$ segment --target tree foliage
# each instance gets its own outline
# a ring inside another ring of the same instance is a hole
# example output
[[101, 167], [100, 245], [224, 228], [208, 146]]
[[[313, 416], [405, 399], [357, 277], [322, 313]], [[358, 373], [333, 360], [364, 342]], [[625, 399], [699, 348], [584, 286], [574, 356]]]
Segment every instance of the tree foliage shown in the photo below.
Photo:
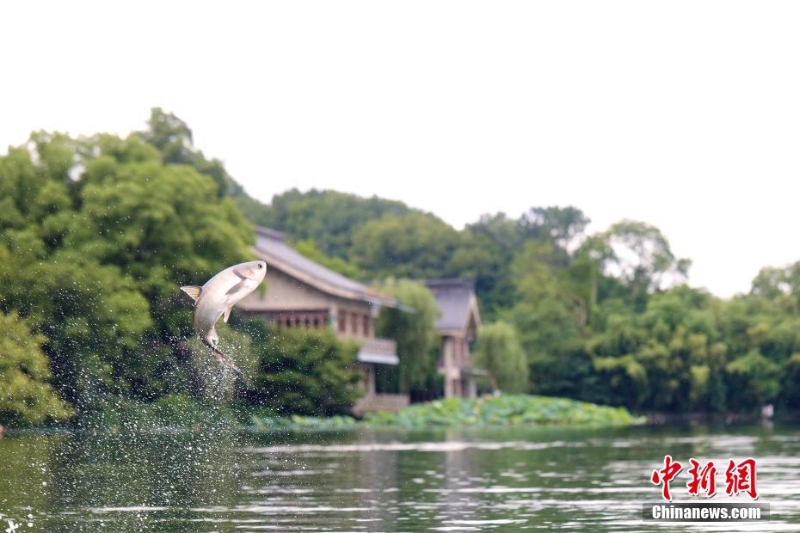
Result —
[[348, 413], [362, 393], [358, 385], [360, 374], [352, 368], [358, 349], [357, 344], [340, 342], [331, 330], [319, 331], [296, 329], [286, 329], [272, 335], [266, 325], [251, 321], [248, 327], [251, 331], [260, 331], [256, 338], [270, 338], [267, 342], [256, 343], [255, 348], [259, 361], [256, 375], [241, 395], [250, 404], [267, 410], [275, 415], [282, 416], [297, 414], [313, 416], [329, 416]]
[[492, 324], [483, 325], [480, 329], [472, 366], [484, 370], [488, 373], [492, 390], [513, 393], [525, 392], [528, 387], [528, 364], [516, 331], [511, 325], [504, 322], [496, 322]]
[[624, 220], [611, 226], [601, 237], [606, 243], [610, 252], [604, 261], [606, 268], [616, 272], [630, 291], [632, 300], [638, 305], [643, 305], [646, 299], [645, 295], [661, 287], [669, 276], [673, 284], [679, 283], [685, 280], [691, 263], [688, 259], [677, 259], [670, 249], [668, 241], [658, 228], [641, 222]]
[[371, 273], [375, 277], [380, 279], [391, 276], [402, 278], [425, 278], [446, 277], [450, 275], [449, 262], [459, 245], [459, 233], [450, 226], [434, 216], [421, 213], [411, 213], [403, 215], [386, 215], [380, 219], [367, 222], [354, 233], [351, 254], [352, 261], [360, 268]]
[[73, 414], [70, 407], [61, 400], [49, 382], [52, 376], [49, 369], [47, 356], [42, 352], [42, 345], [46, 340], [44, 336], [32, 333], [27, 324], [15, 314], [0, 314], [0, 324], [3, 334], [0, 338], [0, 424], [37, 423], [64, 420]]
[[319, 250], [312, 239], [298, 241], [294, 246], [297, 252], [317, 263], [346, 277], [353, 279], [357, 279], [363, 276], [363, 273], [354, 265], [339, 257], [329, 257]]
[[[533, 392], [625, 406], [647, 411], [684, 412], [752, 411], [765, 402], [780, 402], [793, 408], [800, 407], [800, 354], [796, 329], [800, 324], [800, 263], [781, 268], [766, 267], [755, 277], [752, 294], [724, 301], [686, 285], [691, 261], [675, 256], [666, 237], [656, 226], [625, 219], [600, 232], [587, 233], [589, 218], [576, 207], [533, 207], [515, 219], [502, 213], [485, 215], [459, 232], [434, 217], [413, 210], [354, 221], [344, 236], [335, 230], [315, 236], [315, 245], [323, 250], [335, 242], [338, 256], [358, 267], [362, 279], [379, 279], [388, 276], [413, 278], [466, 277], [476, 279], [476, 291], [485, 320], [502, 320], [517, 329], [529, 368], [529, 387]], [[312, 202], [323, 213], [327, 194], [292, 191], [280, 199], [280, 211], [290, 214], [293, 204], [308, 206]], [[279, 229], [293, 233], [295, 225], [282, 226], [285, 217], [272, 219]], [[357, 212], [369, 201], [349, 197]]]
[[295, 188], [273, 197], [270, 205], [257, 210], [252, 204], [245, 206], [251, 220], [257, 224], [280, 229], [294, 241], [313, 240], [321, 252], [330, 257], [345, 259], [351, 259], [349, 253], [356, 230], [368, 222], [379, 219], [386, 215], [404, 215], [415, 211], [400, 202], [381, 199], [376, 197], [364, 198], [340, 192], [312, 190], [303, 194]]
[[522, 215], [517, 223], [521, 235], [526, 238], [544, 242], [550, 242], [562, 250], [569, 250], [576, 239], [582, 236], [590, 220], [582, 211], [572, 206], [564, 207], [551, 206], [546, 208], [534, 207]]
[[10, 149], [0, 160], [0, 192], [4, 209], [0, 222], [0, 311], [20, 314], [37, 335], [43, 335], [42, 348], [50, 363], [56, 388], [66, 400], [84, 410], [101, 409], [113, 394], [149, 401], [167, 393], [181, 370], [179, 340], [191, 335], [191, 307], [180, 299], [177, 289], [181, 284], [206, 279], [229, 264], [250, 258], [248, 247], [254, 238], [252, 229], [228, 197], [221, 197], [213, 178], [198, 171], [192, 164], [203, 165], [201, 160], [166, 162], [171, 160], [136, 134], [124, 139], [105, 134], [76, 139], [64, 135], [39, 132], [24, 146]]
[[[34, 132], [28, 142], [0, 157], [0, 318], [18, 341], [4, 349], [14, 355], [0, 379], [1, 388], [36, 366], [26, 385], [42, 403], [31, 400], [29, 409], [3, 407], [2, 416], [26, 423], [59, 418], [75, 406], [83, 411], [102, 409], [112, 398], [148, 402], [201, 389], [185, 340], [192, 335], [191, 307], [176, 289], [182, 284], [202, 282], [230, 264], [250, 259], [254, 222], [285, 232], [301, 253], [349, 277], [365, 280], [391, 279], [381, 287], [416, 312], [383, 309], [376, 323], [376, 334], [396, 339], [401, 364], [384, 376], [384, 384], [423, 399], [440, 386], [436, 365], [439, 354], [435, 299], [424, 286], [407, 279], [462, 277], [474, 279], [484, 321], [507, 323], [505, 334], [487, 326], [477, 352], [501, 388], [511, 388], [496, 361], [510, 362], [515, 356], [490, 361], [489, 353], [516, 352], [507, 331], [516, 331], [528, 372], [526, 388], [532, 392], [624, 406], [644, 411], [753, 411], [769, 401], [787, 409], [800, 409], [800, 262], [784, 266], [765, 266], [753, 281], [751, 293], [723, 300], [686, 285], [691, 261], [676, 256], [661, 230], [644, 222], [623, 220], [602, 231], [589, 233], [589, 217], [574, 206], [534, 206], [517, 217], [489, 213], [459, 231], [433, 215], [398, 202], [329, 191], [286, 191], [265, 205], [248, 196], [219, 162], [195, 148], [191, 128], [176, 116], [155, 107], [144, 130], [123, 138], [106, 134], [75, 138], [60, 133]], [[351, 352], [323, 337], [267, 333], [258, 329], [229, 335], [258, 363], [258, 386], [246, 389], [249, 400], [283, 412], [338, 413], [353, 401], [352, 374], [344, 369]], [[60, 412], [49, 399], [61, 397], [69, 405]], [[504, 349], [487, 348], [495, 337], [507, 345]], [[42, 356], [49, 364], [49, 375], [40, 370]], [[23, 364], [20, 345], [31, 352]], [[279, 396], [269, 396], [269, 388], [278, 386]], [[508, 379], [526, 374], [519, 367]], [[308, 395], [319, 407], [301, 400]]]
[[229, 194], [241, 193], [242, 189], [230, 176], [225, 169], [221, 161], [217, 159], [208, 160], [202, 152], [194, 148], [192, 131], [185, 122], [173, 114], [156, 107], [151, 110], [151, 116], [147, 123], [148, 128], [144, 131], [138, 133], [139, 138], [148, 144], [156, 148], [161, 157], [161, 161], [166, 165], [181, 165], [193, 167], [198, 173], [211, 177], [216, 186], [216, 194], [220, 198]]
[[382, 308], [376, 321], [375, 332], [377, 336], [395, 340], [399, 361], [397, 383], [400, 392], [423, 396], [427, 393], [430, 386], [436, 379], [436, 364], [440, 354], [440, 337], [434, 325], [439, 313], [438, 304], [429, 289], [420, 283], [409, 280], [389, 279], [379, 286], [380, 290], [395, 297], [407, 309]]

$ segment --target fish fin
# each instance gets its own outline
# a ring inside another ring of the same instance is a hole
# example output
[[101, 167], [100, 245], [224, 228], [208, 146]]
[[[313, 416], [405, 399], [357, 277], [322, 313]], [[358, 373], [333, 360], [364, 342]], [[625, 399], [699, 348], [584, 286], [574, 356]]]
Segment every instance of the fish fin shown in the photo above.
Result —
[[180, 289], [187, 294], [196, 302], [198, 301], [202, 293], [202, 287], [193, 285], [187, 286], [181, 286]]
[[209, 348], [216, 359], [220, 361], [223, 366], [231, 369], [240, 375], [243, 375], [242, 371], [237, 367], [230, 358], [215, 347], [210, 343], [204, 339], [202, 339], [204, 343]]
[[222, 317], [223, 317], [223, 321], [227, 323], [232, 309], [232, 305], [229, 305], [224, 309]]
[[233, 273], [242, 280], [246, 280], [249, 278], [248, 273], [249, 269], [245, 269], [243, 265], [238, 265], [233, 269]]
[[241, 289], [244, 286], [245, 282], [243, 279], [243, 281], [238, 283], [233, 286], [227, 291], [226, 295], [231, 295], [235, 293]]

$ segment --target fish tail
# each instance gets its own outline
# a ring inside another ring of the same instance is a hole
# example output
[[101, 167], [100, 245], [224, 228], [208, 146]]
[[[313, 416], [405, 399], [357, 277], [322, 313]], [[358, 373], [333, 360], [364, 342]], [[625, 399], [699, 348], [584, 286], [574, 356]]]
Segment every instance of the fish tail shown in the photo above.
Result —
[[203, 343], [209, 348], [216, 359], [220, 361], [222, 365], [233, 370], [240, 375], [243, 375], [242, 371], [236, 366], [230, 358], [215, 347], [211, 343], [204, 339], [202, 339]]

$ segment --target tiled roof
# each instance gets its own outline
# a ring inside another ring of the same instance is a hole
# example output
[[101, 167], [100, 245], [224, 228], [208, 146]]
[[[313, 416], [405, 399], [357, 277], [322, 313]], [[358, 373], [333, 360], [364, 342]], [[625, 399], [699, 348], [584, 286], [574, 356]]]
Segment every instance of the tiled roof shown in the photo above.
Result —
[[325, 292], [346, 298], [365, 301], [379, 305], [390, 307], [397, 307], [397, 300], [378, 293], [369, 287], [346, 277], [323, 266], [305, 257], [286, 244], [282, 233], [264, 227], [256, 227], [256, 243], [255, 247], [256, 255], [266, 261], [268, 265], [281, 270]]
[[435, 325], [438, 330], [464, 330], [468, 325], [470, 314], [473, 310], [476, 314], [476, 323], [480, 320], [477, 314], [477, 304], [474, 293], [474, 280], [456, 278], [454, 279], [439, 279], [425, 280], [424, 283], [433, 294], [440, 308], [440, 315]]

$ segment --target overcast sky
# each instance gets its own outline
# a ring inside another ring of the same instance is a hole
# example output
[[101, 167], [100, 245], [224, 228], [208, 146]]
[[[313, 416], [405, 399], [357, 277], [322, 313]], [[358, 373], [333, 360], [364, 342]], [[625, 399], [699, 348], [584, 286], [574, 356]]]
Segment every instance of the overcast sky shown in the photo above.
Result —
[[486, 213], [504, 212], [515, 218], [532, 206], [575, 205], [592, 218], [591, 232], [627, 217], [660, 227], [677, 255], [693, 259], [689, 282], [724, 297], [747, 291], [761, 266], [780, 266], [800, 260], [798, 182], [800, 160], [800, 2], [607, 1], [501, 2], [446, 1], [326, 2], [9, 2], [0, 7], [0, 154], [38, 129], [89, 135], [100, 131], [122, 134], [143, 128], [153, 105], [175, 113], [192, 127], [196, 147], [219, 159], [252, 196], [266, 203], [288, 188], [321, 188], [394, 199], [433, 213], [459, 228]]

